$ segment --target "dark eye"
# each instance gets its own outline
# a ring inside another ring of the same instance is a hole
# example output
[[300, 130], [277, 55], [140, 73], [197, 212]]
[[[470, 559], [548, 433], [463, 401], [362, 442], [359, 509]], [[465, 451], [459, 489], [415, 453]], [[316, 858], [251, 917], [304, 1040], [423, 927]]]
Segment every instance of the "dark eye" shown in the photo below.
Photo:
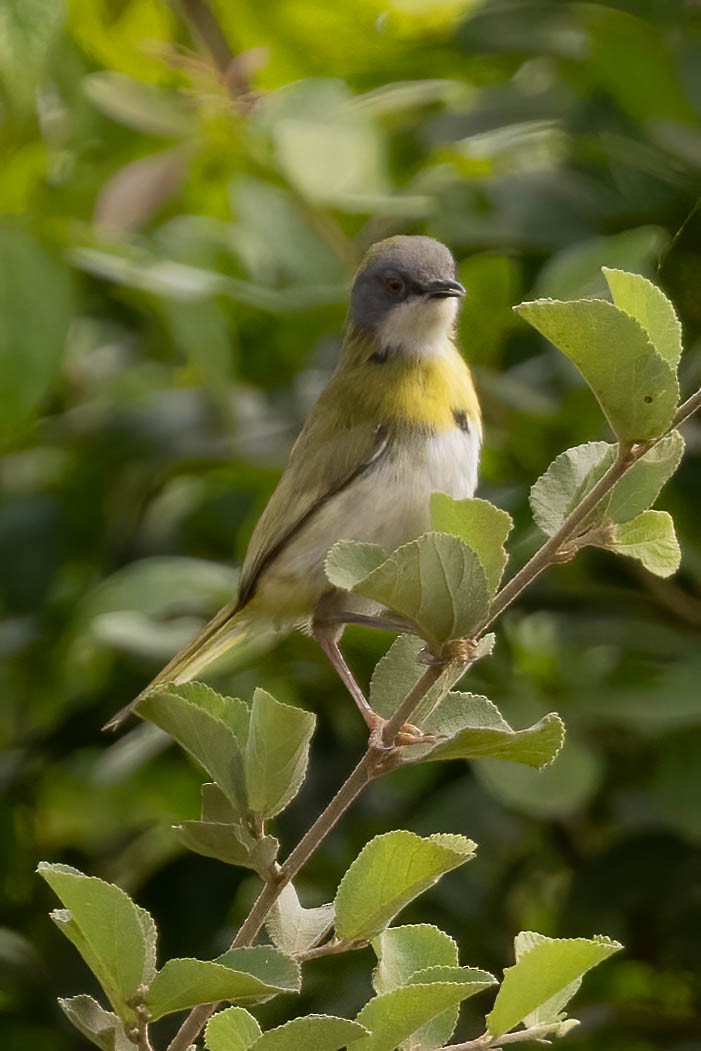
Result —
[[384, 285], [388, 293], [394, 298], [399, 298], [405, 293], [405, 283], [399, 276], [390, 276], [385, 278]]

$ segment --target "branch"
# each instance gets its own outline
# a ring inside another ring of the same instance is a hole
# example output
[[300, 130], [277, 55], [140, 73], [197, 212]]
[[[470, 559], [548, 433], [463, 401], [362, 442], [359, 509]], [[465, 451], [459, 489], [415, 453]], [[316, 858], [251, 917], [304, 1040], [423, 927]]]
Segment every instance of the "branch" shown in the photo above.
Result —
[[[401, 750], [393, 744], [401, 727], [410, 720], [420, 703], [442, 677], [456, 682], [472, 663], [469, 656], [470, 648], [466, 646], [464, 658], [456, 657], [446, 662], [431, 665], [384, 726], [381, 744], [371, 741], [363, 757], [325, 809], [284, 862], [267, 880], [232, 943], [231, 948], [251, 945], [262, 927], [269, 912], [282, 890], [296, 875], [371, 781], [395, 768]], [[558, 554], [566, 543], [576, 537], [580, 526], [626, 472], [651, 448], [661, 440], [662, 436], [652, 441], [635, 445], [619, 443], [617, 460], [568, 516], [560, 529], [539, 548], [529, 561], [495, 596], [487, 621], [481, 626], [479, 634], [483, 633], [544, 570], [558, 561]], [[187, 1051], [219, 1004], [204, 1004], [193, 1009], [168, 1047], [168, 1051]], [[547, 1034], [543, 1027], [532, 1028], [500, 1037], [496, 1045], [488, 1033], [472, 1042], [449, 1046], [445, 1051], [476, 1051], [518, 1041], [536, 1040]], [[701, 407], [701, 389], [680, 406], [669, 430], [674, 429]]]

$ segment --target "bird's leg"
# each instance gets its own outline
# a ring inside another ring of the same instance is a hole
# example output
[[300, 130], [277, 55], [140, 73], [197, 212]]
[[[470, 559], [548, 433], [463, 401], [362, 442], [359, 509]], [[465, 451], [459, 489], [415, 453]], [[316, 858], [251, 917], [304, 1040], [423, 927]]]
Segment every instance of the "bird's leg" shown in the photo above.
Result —
[[[370, 731], [371, 739], [376, 745], [382, 741], [382, 733], [386, 720], [373, 710], [347, 663], [340, 649], [338, 642], [349, 615], [342, 615], [328, 608], [332, 601], [331, 597], [324, 596], [317, 605], [312, 623], [312, 631], [313, 635], [353, 699]], [[431, 736], [423, 734], [419, 728], [408, 723], [401, 727], [395, 742], [402, 745], [422, 743], [431, 743], [436, 739]], [[376, 618], [368, 618], [374, 622]], [[353, 619], [354, 624], [360, 622]]]
[[371, 707], [347, 663], [341, 651], [337, 641], [338, 625], [315, 621], [313, 627], [313, 635], [341, 680], [345, 685], [358, 708], [371, 733], [375, 732], [379, 724], [384, 722]]

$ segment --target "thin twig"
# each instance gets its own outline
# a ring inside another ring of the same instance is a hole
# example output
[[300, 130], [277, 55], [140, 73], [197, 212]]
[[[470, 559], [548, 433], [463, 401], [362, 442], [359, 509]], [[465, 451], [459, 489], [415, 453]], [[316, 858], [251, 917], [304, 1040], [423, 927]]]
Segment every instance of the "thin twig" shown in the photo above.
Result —
[[443, 1051], [484, 1051], [489, 1048], [495, 1051], [503, 1045], [529, 1041], [534, 1041], [542, 1043], [547, 1043], [543, 1038], [555, 1035], [561, 1027], [562, 1023], [558, 1021], [553, 1023], [544, 1023], [496, 1037], [486, 1033], [476, 1039], [446, 1046]]
[[309, 960], [332, 955], [337, 955], [345, 952], [360, 950], [366, 948], [369, 944], [367, 940], [349, 941], [342, 939], [334, 939], [321, 945], [307, 950], [296, 957], [300, 962], [305, 962]]

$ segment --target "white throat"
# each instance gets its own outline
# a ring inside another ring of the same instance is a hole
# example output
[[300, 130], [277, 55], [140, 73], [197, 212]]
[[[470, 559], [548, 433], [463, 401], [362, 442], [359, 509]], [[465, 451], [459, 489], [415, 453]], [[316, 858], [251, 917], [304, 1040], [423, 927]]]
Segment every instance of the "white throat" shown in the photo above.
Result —
[[398, 305], [392, 308], [376, 330], [376, 338], [381, 350], [399, 350], [410, 356], [430, 357], [444, 353], [448, 349], [450, 337], [454, 328], [459, 302], [453, 297], [429, 299], [415, 299]]

